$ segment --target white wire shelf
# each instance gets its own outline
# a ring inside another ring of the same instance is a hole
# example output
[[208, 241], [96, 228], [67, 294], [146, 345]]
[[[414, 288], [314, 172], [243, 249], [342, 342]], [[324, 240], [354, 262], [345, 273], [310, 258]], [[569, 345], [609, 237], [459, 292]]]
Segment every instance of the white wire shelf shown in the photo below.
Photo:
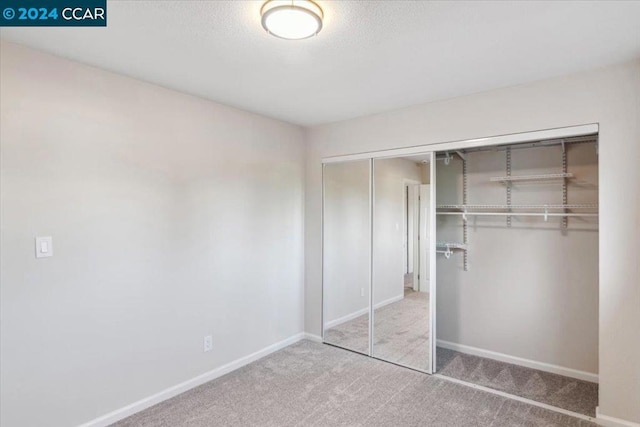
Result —
[[[436, 215], [461, 215], [464, 221], [467, 221], [468, 216], [504, 216], [508, 217], [517, 216], [543, 217], [546, 222], [549, 217], [559, 217], [563, 218], [574, 217], [598, 217], [597, 208], [598, 210], [598, 204], [574, 204], [560, 205], [555, 204], [551, 205], [438, 205]], [[567, 212], [567, 210], [587, 210], [587, 212]], [[520, 210], [528, 210], [533, 212], [523, 212]], [[537, 210], [542, 212], [535, 212]]]
[[[470, 204], [464, 205], [450, 204], [452, 205], [437, 205], [437, 210], [458, 210], [462, 212], [464, 211], [477, 210], [515, 210], [527, 209], [534, 210], [538, 209], [543, 210], [560, 210], [569, 209], [592, 210], [598, 210], [598, 204], [532, 204], [524, 205], [526, 204], [516, 205], [497, 204], [475, 205]], [[441, 214], [446, 212], [437, 212]]]
[[596, 213], [568, 213], [546, 212], [465, 212], [437, 212], [437, 215], [451, 215], [472, 216], [534, 216], [544, 217], [546, 221], [547, 217], [596, 217], [600, 216]]
[[529, 175], [509, 176], [491, 177], [489, 181], [496, 182], [500, 182], [507, 183], [525, 181], [543, 181], [565, 179], [574, 177], [574, 173], [558, 173], [554, 174], [547, 174]]

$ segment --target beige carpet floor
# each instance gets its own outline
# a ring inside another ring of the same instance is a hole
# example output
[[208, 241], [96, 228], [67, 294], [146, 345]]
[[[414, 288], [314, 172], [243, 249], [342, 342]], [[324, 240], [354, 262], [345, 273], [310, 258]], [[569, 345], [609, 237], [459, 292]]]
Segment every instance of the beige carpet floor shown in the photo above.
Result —
[[369, 314], [367, 313], [329, 329], [326, 329], [324, 333], [324, 342], [364, 354], [369, 354]]
[[[416, 292], [409, 288], [405, 288], [405, 295], [403, 299], [375, 310], [374, 321], [374, 344], [373, 355], [378, 358], [396, 363], [416, 369], [426, 371], [429, 365], [429, 293]], [[362, 353], [368, 353], [368, 314], [356, 318], [325, 331], [325, 342]]]
[[373, 356], [419, 370], [427, 371], [430, 363], [429, 352], [430, 338], [429, 329], [429, 293], [416, 292], [406, 287], [404, 299], [375, 310], [374, 323], [374, 339]]
[[[595, 416], [595, 409], [598, 403], [598, 388], [597, 384], [493, 360], [478, 357], [441, 348], [437, 348], [437, 372], [441, 374], [565, 409], [590, 416]], [[426, 370], [429, 362], [428, 348], [429, 344], [428, 316], [429, 304], [428, 294], [405, 288], [405, 299], [376, 310], [374, 320], [374, 356], [378, 358], [421, 370]], [[364, 315], [335, 327], [325, 332], [325, 341], [334, 345], [367, 353], [368, 315]]]
[[437, 347], [437, 373], [498, 390], [586, 415], [595, 417], [595, 410], [598, 403], [598, 384], [511, 364], [471, 355]]
[[116, 424], [120, 426], [152, 426], [156, 427], [201, 426], [360, 426], [506, 427], [517, 426], [540, 427], [544, 426], [583, 427], [596, 425], [585, 421], [451, 382], [330, 346], [306, 341], [302, 341], [231, 373], [150, 408]]

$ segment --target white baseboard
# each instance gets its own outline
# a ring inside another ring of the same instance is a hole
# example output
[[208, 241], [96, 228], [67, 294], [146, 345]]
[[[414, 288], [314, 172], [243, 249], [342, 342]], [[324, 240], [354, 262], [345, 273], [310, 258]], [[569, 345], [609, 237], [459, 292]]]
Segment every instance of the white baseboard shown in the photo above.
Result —
[[591, 382], [598, 383], [598, 375], [593, 373], [573, 369], [509, 355], [505, 354], [441, 340], [437, 340], [437, 346], [456, 351], [509, 363], [556, 374]]
[[385, 306], [399, 301], [403, 299], [404, 299], [404, 291], [403, 289], [403, 293], [394, 297], [390, 298], [375, 305], [374, 304], [374, 309], [378, 309]]
[[[325, 329], [329, 329], [349, 321], [366, 314], [369, 312], [369, 308], [367, 307], [362, 309], [326, 323]], [[373, 309], [378, 309], [382, 307], [393, 303], [402, 300], [404, 297], [404, 293], [391, 298], [390, 298], [375, 305]]]
[[325, 329], [329, 329], [334, 327], [352, 320], [363, 315], [367, 314], [369, 311], [368, 307], [346, 315], [339, 318], [326, 323]]
[[322, 338], [321, 336], [305, 332], [304, 334], [303, 332], [303, 339], [306, 339], [315, 342], [322, 343]]
[[126, 406], [111, 412], [81, 425], [80, 427], [105, 427], [152, 406], [198, 386], [231, 372], [306, 338], [317, 337], [320, 341], [320, 337], [304, 333], [299, 333], [286, 339], [271, 345], [251, 354], [235, 360], [222, 366], [171, 387]]
[[640, 423], [633, 422], [609, 416], [603, 414], [599, 412], [599, 407], [596, 407], [596, 421], [599, 425], [607, 427], [640, 427]]

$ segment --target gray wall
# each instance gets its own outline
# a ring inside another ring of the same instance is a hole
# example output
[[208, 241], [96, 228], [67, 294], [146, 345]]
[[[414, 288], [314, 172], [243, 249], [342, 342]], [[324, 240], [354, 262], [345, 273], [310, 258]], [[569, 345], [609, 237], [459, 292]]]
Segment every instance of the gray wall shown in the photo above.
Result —
[[[302, 129], [10, 44], [2, 42], [0, 62], [1, 124], [1, 365], [2, 426], [69, 426], [85, 422], [292, 336], [303, 331], [303, 215], [304, 146]], [[34, 236], [53, 235], [54, 257], [36, 260], [34, 256]], [[213, 334], [213, 351], [203, 354], [203, 336]]]
[[[567, 229], [562, 231], [560, 218], [551, 218], [546, 223], [542, 218], [512, 217], [512, 226], [508, 229], [505, 217], [470, 216], [468, 221], [469, 271], [463, 271], [463, 253], [458, 252], [448, 260], [441, 256], [437, 257], [437, 339], [591, 373], [598, 373], [598, 242], [597, 219], [585, 217], [569, 219]], [[505, 176], [506, 161], [505, 152], [487, 151], [467, 154], [468, 204], [505, 204], [506, 189], [504, 184], [490, 181], [490, 177]], [[570, 204], [598, 202], [597, 154], [594, 144], [567, 145], [568, 170], [576, 176], [568, 181], [568, 200]], [[560, 146], [512, 150], [512, 175], [558, 173], [562, 171], [562, 154]], [[512, 186], [512, 204], [562, 204], [562, 181], [520, 182]], [[462, 204], [462, 161], [456, 157], [449, 166], [437, 161], [437, 204]], [[462, 241], [462, 217], [440, 215], [437, 219], [438, 241]]]
[[318, 335], [320, 328], [321, 290], [321, 219], [319, 213], [321, 198], [321, 157], [420, 145], [591, 123], [600, 123], [599, 186], [600, 190], [599, 277], [599, 355], [598, 370], [600, 378], [599, 408], [601, 414], [640, 423], [640, 366], [637, 362], [640, 358], [640, 288], [638, 284], [640, 256], [640, 134], [640, 60], [631, 63], [484, 93], [412, 107], [400, 110], [307, 129], [307, 152], [305, 230], [305, 330]]

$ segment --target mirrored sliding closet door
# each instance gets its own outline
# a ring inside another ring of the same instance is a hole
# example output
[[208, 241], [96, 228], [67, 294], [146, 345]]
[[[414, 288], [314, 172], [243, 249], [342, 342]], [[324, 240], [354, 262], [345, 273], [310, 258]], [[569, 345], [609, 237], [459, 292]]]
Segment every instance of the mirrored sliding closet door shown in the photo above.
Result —
[[369, 355], [370, 351], [370, 333], [371, 221], [371, 159], [324, 164], [323, 172], [323, 342]]
[[323, 173], [323, 341], [327, 343], [428, 373], [433, 372], [433, 339], [435, 296], [435, 241], [435, 209], [433, 203], [434, 185], [433, 153], [426, 153], [418, 155], [325, 163]]
[[432, 154], [416, 156], [374, 159], [373, 174], [373, 330], [373, 357], [422, 371], [431, 372], [432, 352], [430, 312], [431, 258], [432, 245], [431, 166]]

